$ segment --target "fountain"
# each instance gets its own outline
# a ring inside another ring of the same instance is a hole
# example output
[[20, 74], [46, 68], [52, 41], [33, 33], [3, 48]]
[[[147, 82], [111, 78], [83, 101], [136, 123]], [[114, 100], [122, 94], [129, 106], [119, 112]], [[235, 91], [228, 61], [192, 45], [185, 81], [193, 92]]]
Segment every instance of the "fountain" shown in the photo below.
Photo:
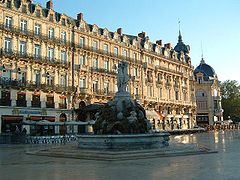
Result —
[[132, 100], [131, 96], [126, 90], [127, 85], [129, 78], [127, 71], [128, 63], [124, 61], [118, 65], [118, 80], [117, 78], [118, 91], [114, 99], [101, 108], [99, 112], [95, 114], [96, 120], [93, 126], [94, 135], [77, 135], [77, 139], [78, 147], [74, 145], [72, 146], [68, 144], [62, 148], [52, 148], [30, 151], [26, 154], [45, 156], [70, 158], [92, 160], [110, 161], [143, 159], [150, 158], [169, 157], [173, 156], [194, 155], [212, 153], [217, 153], [206, 147], [191, 143], [187, 144], [180, 143], [171, 138], [171, 146], [169, 146], [169, 133], [153, 133], [151, 130], [151, 126], [146, 117], [145, 109], [137, 102]]
[[127, 85], [129, 80], [128, 71], [128, 61], [122, 61], [118, 66], [118, 70], [117, 81], [118, 91], [115, 96], [114, 100], [110, 101], [97, 113], [95, 115], [96, 120], [93, 126], [94, 135], [78, 135], [78, 147], [82, 149], [145, 149], [158, 148], [168, 146], [169, 137], [169, 133], [152, 133], [151, 129], [151, 125], [149, 121], [146, 117], [146, 114], [144, 109], [138, 102], [133, 100], [130, 94], [127, 90]]

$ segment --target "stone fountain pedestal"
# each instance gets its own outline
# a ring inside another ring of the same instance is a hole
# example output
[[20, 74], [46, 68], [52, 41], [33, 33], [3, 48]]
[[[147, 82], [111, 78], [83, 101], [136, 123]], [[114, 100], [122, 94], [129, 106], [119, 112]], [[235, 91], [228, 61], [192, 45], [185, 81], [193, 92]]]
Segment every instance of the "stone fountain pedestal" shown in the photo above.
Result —
[[109, 149], [114, 150], [112, 149], [120, 150], [151, 149], [155, 149], [164, 147], [169, 145], [168, 144], [169, 138], [169, 134], [167, 133], [158, 133], [154, 134], [138, 134], [106, 135], [78, 135], [78, 147], [81, 149], [105, 149], [105, 150]]

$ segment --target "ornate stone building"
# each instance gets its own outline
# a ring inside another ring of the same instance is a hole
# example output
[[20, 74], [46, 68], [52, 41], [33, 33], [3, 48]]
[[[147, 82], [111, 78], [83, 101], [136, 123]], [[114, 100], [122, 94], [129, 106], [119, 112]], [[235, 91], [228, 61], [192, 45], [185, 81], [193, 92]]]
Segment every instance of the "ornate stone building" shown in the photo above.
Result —
[[208, 125], [212, 125], [216, 123], [221, 123], [223, 120], [223, 111], [221, 103], [221, 97], [219, 83], [217, 75], [214, 70], [210, 65], [206, 64], [203, 58], [201, 59], [200, 65], [196, 68], [194, 72], [196, 80], [196, 93], [197, 111], [197, 115], [196, 119], [198, 125], [203, 126]]
[[164, 45], [161, 40], [152, 43], [146, 33], [142, 32], [135, 36], [124, 34], [121, 27], [113, 33], [106, 28], [101, 28], [94, 24], [88, 24], [84, 19], [82, 13], [78, 14], [76, 19], [54, 11], [52, 1], [48, 1], [46, 7], [34, 3], [30, 0], [3, 0], [0, 5], [0, 46], [1, 50], [0, 59], [0, 98], [1, 131], [5, 132], [8, 124], [14, 122], [20, 122], [25, 118], [36, 120], [44, 119], [52, 121], [62, 121], [74, 119], [73, 109], [96, 103], [105, 103], [112, 98], [117, 89], [116, 80], [116, 70], [118, 62], [125, 60], [129, 62], [129, 72], [131, 79], [128, 86], [128, 90], [134, 98], [142, 103], [152, 121], [154, 128], [165, 129], [184, 129], [193, 127], [195, 123], [195, 96], [193, 67], [189, 55], [190, 48], [183, 43], [180, 31], [177, 45], [173, 48], [170, 43]]

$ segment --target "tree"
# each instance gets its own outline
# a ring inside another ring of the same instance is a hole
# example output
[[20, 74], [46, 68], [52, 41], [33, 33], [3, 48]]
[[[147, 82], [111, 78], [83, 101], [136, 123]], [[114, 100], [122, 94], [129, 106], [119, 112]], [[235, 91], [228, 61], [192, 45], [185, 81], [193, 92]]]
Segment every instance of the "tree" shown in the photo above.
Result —
[[240, 86], [236, 80], [227, 80], [221, 83], [220, 82], [220, 86], [222, 95], [222, 106], [224, 110], [224, 119], [228, 119], [229, 115], [232, 119], [240, 117]]

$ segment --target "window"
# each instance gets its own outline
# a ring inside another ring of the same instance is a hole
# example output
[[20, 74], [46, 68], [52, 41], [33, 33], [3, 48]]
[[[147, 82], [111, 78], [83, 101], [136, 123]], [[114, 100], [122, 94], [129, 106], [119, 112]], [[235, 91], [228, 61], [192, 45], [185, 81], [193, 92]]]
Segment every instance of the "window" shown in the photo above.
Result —
[[61, 41], [65, 43], [66, 43], [66, 32], [61, 32]]
[[138, 88], [134, 88], [134, 95], [138, 95], [139, 93], [138, 92]]
[[183, 100], [186, 101], [187, 101], [187, 92], [183, 92]]
[[54, 96], [47, 96], [46, 107], [47, 108], [54, 108]]
[[109, 70], [109, 60], [105, 60], [104, 63], [104, 68], [105, 70]]
[[86, 80], [84, 79], [80, 79], [80, 88], [86, 88]]
[[12, 7], [11, 1], [7, 1], [7, 8], [11, 9]]
[[201, 84], [202, 82], [202, 77], [198, 77], [198, 83]]
[[178, 100], [179, 100], [179, 92], [177, 90], [175, 93], [175, 99]]
[[18, 72], [18, 79], [21, 83], [25, 83], [26, 81], [26, 73], [25, 72], [21, 72], [21, 70], [19, 67]]
[[60, 78], [60, 84], [62, 87], [66, 87], [66, 76], [65, 75], [61, 75]]
[[108, 45], [106, 44], [104, 44], [103, 51], [104, 49], [104, 54], [107, 54], [108, 52]]
[[98, 47], [97, 41], [93, 41], [93, 42], [92, 46], [94, 51], [96, 51], [98, 49], [97, 45]]
[[36, 17], [40, 17], [40, 10], [38, 10], [40, 9], [36, 10]]
[[34, 80], [36, 85], [40, 85], [41, 81], [40, 80], [40, 71], [35, 71], [34, 73], [33, 80], [33, 82]]
[[61, 51], [61, 61], [64, 65], [66, 62], [67, 58], [66, 51]]
[[18, 107], [26, 107], [26, 103], [27, 105], [26, 100], [26, 94], [24, 93], [18, 93], [17, 96], [17, 102], [16, 102]]
[[27, 6], [26, 5], [22, 5], [22, 11], [23, 13], [27, 13]]
[[93, 92], [98, 92], [98, 81], [93, 81]]
[[3, 66], [2, 75], [3, 80], [4, 79], [8, 79], [7, 80], [11, 79], [11, 71], [7, 69]]
[[63, 17], [61, 21], [61, 22], [64, 27], [66, 25], [66, 21]]
[[11, 28], [12, 26], [12, 17], [6, 16], [5, 19], [5, 27], [7, 28]]
[[92, 67], [95, 69], [99, 68], [98, 67], [98, 59], [93, 59], [93, 62]]
[[127, 50], [124, 50], [123, 53], [123, 57], [126, 58], [127, 56]]
[[25, 20], [21, 20], [20, 25], [20, 30], [23, 32], [27, 32], [27, 21]]
[[171, 89], [168, 89], [168, 99], [171, 99]]
[[34, 31], [35, 35], [39, 36], [41, 32], [41, 25], [39, 24], [35, 24], [34, 30], [36, 31]]
[[161, 99], [163, 96], [163, 89], [161, 87], [159, 91], [161, 92], [159, 92], [160, 96]]
[[147, 62], [148, 64], [152, 64], [152, 58], [148, 57], [147, 58]]
[[20, 43], [20, 55], [26, 55], [26, 42], [22, 41]]
[[118, 56], [118, 48], [116, 47], [114, 47], [114, 55], [117, 56]]
[[137, 77], [138, 75], [138, 68], [136, 66], [134, 69], [134, 76]]
[[109, 82], [104, 82], [104, 93], [105, 95], [109, 93]]
[[147, 89], [148, 96], [151, 97], [153, 96], [153, 90], [152, 86], [148, 86]]
[[11, 102], [10, 91], [2, 91], [1, 94], [1, 99], [0, 103], [2, 103], [0, 105], [3, 106], [11, 106]]
[[37, 44], [35, 44], [34, 51], [34, 57], [36, 58], [40, 58], [41, 56], [41, 46]]
[[84, 37], [80, 37], [80, 47], [84, 47], [85, 43], [85, 38]]
[[54, 61], [54, 48], [48, 48], [48, 60], [53, 61]]
[[40, 95], [38, 94], [33, 94], [32, 97], [32, 107], [41, 107]]
[[85, 63], [85, 56], [81, 55], [80, 58], [80, 65], [85, 65], [86, 61]]
[[53, 82], [53, 78], [48, 72], [47, 74], [47, 84], [48, 86], [52, 86], [54, 83]]
[[137, 53], [133, 53], [133, 60], [136, 61], [137, 59]]
[[50, 28], [48, 32], [48, 37], [49, 39], [53, 39], [54, 37], [54, 28]]
[[52, 22], [53, 22], [53, 14], [50, 14], [49, 20]]
[[5, 38], [5, 43], [4, 41], [5, 47], [5, 52], [11, 52], [12, 50], [12, 39], [8, 38]]

